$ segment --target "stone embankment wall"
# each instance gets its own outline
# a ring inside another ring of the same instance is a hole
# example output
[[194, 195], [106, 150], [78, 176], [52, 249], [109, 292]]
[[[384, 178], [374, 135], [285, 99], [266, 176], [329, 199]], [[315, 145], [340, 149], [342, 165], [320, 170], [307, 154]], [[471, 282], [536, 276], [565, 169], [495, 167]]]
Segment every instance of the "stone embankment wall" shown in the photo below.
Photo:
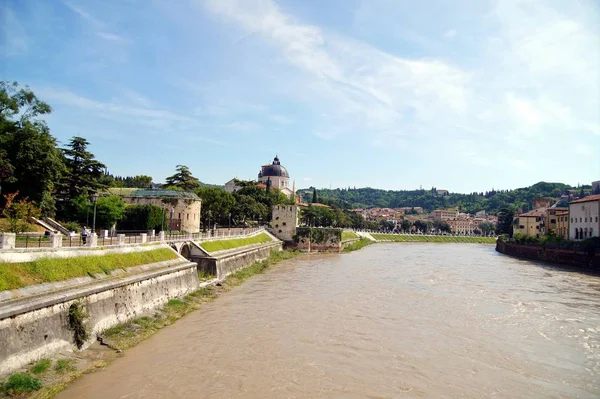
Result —
[[198, 288], [198, 277], [196, 264], [184, 260], [177, 265], [149, 271], [115, 279], [109, 279], [85, 286], [0, 304], [0, 374], [8, 373], [42, 357], [46, 357], [61, 351], [77, 349], [75, 335], [69, 319], [69, 310], [74, 306], [81, 306], [87, 315], [84, 321], [89, 334], [88, 340], [84, 342], [81, 349], [85, 348], [97, 339], [97, 334], [110, 327], [147, 313], [164, 304], [170, 299], [184, 295]]
[[222, 280], [230, 274], [236, 271], [244, 268], [256, 262], [264, 260], [268, 258], [272, 251], [281, 251], [283, 247], [283, 242], [279, 241], [275, 241], [267, 243], [254, 245], [226, 251], [222, 251], [210, 253], [205, 252], [203, 256], [193, 251], [191, 259], [198, 264], [198, 271], [204, 271], [215, 276], [218, 280]]
[[586, 252], [579, 250], [552, 248], [548, 248], [541, 246], [512, 243], [498, 240], [496, 246], [496, 251], [508, 255], [528, 259], [554, 263], [567, 266], [600, 272], [600, 253], [597, 252], [591, 255]]
[[298, 228], [295, 235], [294, 240], [296, 244], [296, 249], [306, 252], [340, 252], [342, 248], [342, 242], [341, 238], [342, 234], [342, 229], [330, 228]]

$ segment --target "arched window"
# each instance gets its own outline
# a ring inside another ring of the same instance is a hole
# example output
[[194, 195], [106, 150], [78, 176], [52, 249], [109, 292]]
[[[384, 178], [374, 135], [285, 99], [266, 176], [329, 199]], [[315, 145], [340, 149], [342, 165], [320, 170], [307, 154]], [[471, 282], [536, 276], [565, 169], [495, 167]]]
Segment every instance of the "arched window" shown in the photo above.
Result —
[[583, 229], [581, 228], [579, 228], [579, 238], [582, 239], [583, 239]]
[[584, 238], [587, 238], [588, 230], [587, 226], [584, 230]]
[[576, 240], [579, 239], [579, 230], [577, 229], [575, 229], [575, 238]]
[[593, 228], [590, 228], [589, 233], [589, 237], [593, 237]]

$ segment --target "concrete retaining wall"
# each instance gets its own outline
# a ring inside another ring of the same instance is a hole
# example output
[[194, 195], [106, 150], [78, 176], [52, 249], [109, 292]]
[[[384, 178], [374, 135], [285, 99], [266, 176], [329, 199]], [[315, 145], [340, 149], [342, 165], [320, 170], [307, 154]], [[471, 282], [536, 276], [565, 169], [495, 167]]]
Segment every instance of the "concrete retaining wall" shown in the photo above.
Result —
[[256, 262], [267, 259], [272, 251], [281, 251], [283, 246], [282, 241], [277, 241], [256, 245], [250, 246], [232, 250], [212, 253], [211, 256], [205, 257], [192, 258], [198, 265], [198, 270], [203, 270], [215, 276], [219, 281], [225, 278], [230, 274], [246, 267]]
[[0, 307], [0, 374], [8, 373], [36, 360], [66, 350], [76, 350], [74, 334], [70, 328], [68, 319], [69, 309], [75, 302], [83, 304], [88, 314], [86, 325], [90, 335], [89, 342], [85, 343], [82, 349], [96, 340], [97, 334], [115, 325], [143, 315], [164, 304], [170, 299], [184, 295], [198, 288], [198, 277], [195, 263], [185, 262], [179, 265], [137, 274], [120, 279], [100, 282], [89, 286], [31, 298], [15, 303], [7, 304]]

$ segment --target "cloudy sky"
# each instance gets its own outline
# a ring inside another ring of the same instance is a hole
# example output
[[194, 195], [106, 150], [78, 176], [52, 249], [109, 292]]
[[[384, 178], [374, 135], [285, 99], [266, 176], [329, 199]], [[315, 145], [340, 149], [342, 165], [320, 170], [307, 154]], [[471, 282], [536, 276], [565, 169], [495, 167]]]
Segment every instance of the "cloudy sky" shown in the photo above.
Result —
[[434, 186], [460, 192], [527, 186], [542, 180], [578, 184], [600, 179], [600, 7], [596, 0], [426, 0], [114, 0], [110, 1], [78, 0], [4, 0], [0, 8], [3, 23], [0, 44], [0, 78], [27, 84], [55, 109], [47, 121], [55, 137], [63, 143], [76, 134], [86, 137], [92, 144], [91, 150], [117, 175], [150, 174], [159, 183], [179, 164], [186, 164], [202, 181], [221, 184], [233, 177], [253, 179], [262, 165], [278, 154], [299, 187], [370, 187], [402, 189]]

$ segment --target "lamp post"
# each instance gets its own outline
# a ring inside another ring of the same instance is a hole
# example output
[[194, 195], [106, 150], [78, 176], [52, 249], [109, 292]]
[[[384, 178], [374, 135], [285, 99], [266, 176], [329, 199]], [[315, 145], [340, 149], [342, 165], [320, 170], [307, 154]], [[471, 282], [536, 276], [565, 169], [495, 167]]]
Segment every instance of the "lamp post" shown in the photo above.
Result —
[[229, 219], [229, 225], [228, 227], [230, 231], [231, 228], [231, 211], [228, 215]]
[[93, 220], [92, 229], [92, 233], [95, 233], [96, 214], [97, 201], [99, 196], [97, 192], [95, 192], [92, 194], [93, 204], [94, 202]]
[[171, 206], [170, 215], [169, 232], [173, 231], [172, 230], [172, 225], [174, 212], [174, 208], [172, 207]]
[[208, 231], [210, 237], [211, 234], [211, 210], [209, 210], [208, 213]]

